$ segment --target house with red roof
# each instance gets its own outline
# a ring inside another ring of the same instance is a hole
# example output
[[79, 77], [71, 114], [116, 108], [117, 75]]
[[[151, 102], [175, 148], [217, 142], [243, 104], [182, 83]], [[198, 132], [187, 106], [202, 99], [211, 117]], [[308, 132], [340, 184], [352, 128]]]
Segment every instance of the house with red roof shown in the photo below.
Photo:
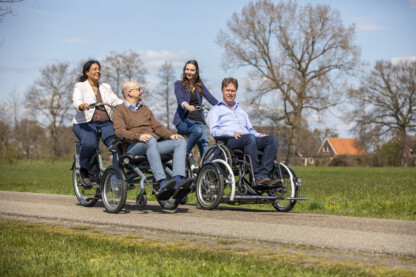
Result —
[[323, 157], [327, 157], [332, 158], [338, 155], [364, 155], [367, 153], [361, 145], [358, 139], [344, 138], [327, 138], [322, 144], [318, 151], [318, 155], [319, 154]]

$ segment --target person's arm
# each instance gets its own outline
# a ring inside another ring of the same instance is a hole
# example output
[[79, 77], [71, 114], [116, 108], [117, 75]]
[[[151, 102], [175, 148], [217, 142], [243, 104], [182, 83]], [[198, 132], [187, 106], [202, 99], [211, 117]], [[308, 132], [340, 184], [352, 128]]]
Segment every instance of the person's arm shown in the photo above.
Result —
[[167, 140], [170, 139], [173, 134], [173, 133], [161, 124], [154, 116], [151, 110], [147, 107], [142, 107], [145, 108], [150, 112], [150, 115], [151, 127], [154, 133], [163, 138]]
[[207, 119], [207, 123], [210, 131], [210, 135], [213, 137], [220, 137], [225, 136], [232, 137], [234, 133], [235, 132], [225, 130], [221, 125], [220, 118], [221, 109], [217, 106], [215, 106], [209, 111]]
[[[84, 87], [82, 82], [77, 82], [74, 87], [73, 98], [73, 106], [79, 111], [83, 111], [85, 108], [85, 104], [89, 105], [84, 101], [83, 93], [84, 89], [82, 88]], [[82, 105], [83, 105], [81, 108], [80, 110], [80, 107]]]
[[105, 84], [107, 89], [109, 93], [110, 103], [106, 103], [114, 106], [115, 106], [119, 105], [123, 103], [123, 99], [122, 101], [113, 91], [110, 85], [109, 84]]
[[207, 100], [212, 106], [217, 105], [218, 101], [219, 102], [209, 91], [201, 81], [202, 88], [203, 90], [203, 94], [204, 96]]
[[245, 113], [244, 114], [246, 121], [246, 127], [249, 131], [249, 133], [255, 135], [253, 136], [259, 137], [260, 135], [261, 134], [257, 132], [253, 127], [247, 113], [243, 110], [241, 110]]
[[186, 108], [182, 105], [185, 103], [188, 103], [186, 99], [185, 100], [185, 95], [184, 88], [181, 82], [179, 80], [175, 82], [174, 87], [174, 92], [177, 100], [178, 106], [182, 107], [184, 109]]

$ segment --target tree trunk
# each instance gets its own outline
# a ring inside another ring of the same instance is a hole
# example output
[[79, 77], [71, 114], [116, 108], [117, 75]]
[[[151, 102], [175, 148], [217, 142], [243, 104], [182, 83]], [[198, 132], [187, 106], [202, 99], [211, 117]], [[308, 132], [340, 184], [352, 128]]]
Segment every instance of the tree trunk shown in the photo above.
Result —
[[406, 133], [404, 129], [403, 128], [400, 132], [399, 137], [400, 135], [399, 141], [400, 139], [400, 155], [402, 166], [405, 166], [405, 156], [404, 158], [405, 143]]
[[286, 157], [285, 164], [290, 165], [293, 163], [294, 158], [296, 151], [296, 142], [297, 134], [298, 130], [296, 126], [292, 126], [291, 131], [290, 138], [289, 142], [287, 155]]

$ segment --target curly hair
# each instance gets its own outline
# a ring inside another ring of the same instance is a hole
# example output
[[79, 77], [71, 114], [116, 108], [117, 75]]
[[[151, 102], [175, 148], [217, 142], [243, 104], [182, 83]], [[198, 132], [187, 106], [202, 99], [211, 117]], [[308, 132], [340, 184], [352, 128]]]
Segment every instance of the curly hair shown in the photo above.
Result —
[[[182, 84], [186, 92], [186, 88], [189, 88], [189, 92], [193, 94], [194, 93], [194, 89], [195, 87], [202, 97], [203, 95], [203, 91], [200, 77], [199, 72], [199, 68], [198, 64], [196, 60], [189, 60], [191, 61], [187, 61], [183, 69], [182, 80]], [[190, 80], [186, 77], [185, 72], [186, 67], [189, 63], [190, 64], [194, 65], [196, 69], [196, 73], [194, 78], [191, 80]]]

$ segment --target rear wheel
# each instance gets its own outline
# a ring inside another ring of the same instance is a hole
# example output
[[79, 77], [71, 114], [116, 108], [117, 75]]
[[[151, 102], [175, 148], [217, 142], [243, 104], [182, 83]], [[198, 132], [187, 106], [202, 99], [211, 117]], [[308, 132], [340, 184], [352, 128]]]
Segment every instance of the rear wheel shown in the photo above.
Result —
[[97, 202], [100, 196], [99, 188], [95, 186], [91, 186], [87, 187], [82, 184], [80, 179], [79, 170], [76, 169], [74, 163], [72, 178], [74, 191], [77, 198], [80, 204], [86, 207], [90, 207], [95, 205]]
[[[281, 171], [281, 175], [280, 177], [279, 169], [277, 163], [275, 163], [275, 167], [272, 173], [272, 179], [282, 179], [282, 183], [281, 186], [275, 189], [268, 190], [268, 194], [273, 196], [290, 197], [298, 197], [298, 188], [296, 185], [296, 180], [297, 178], [295, 174], [292, 169], [283, 164], [280, 164]], [[278, 211], [283, 212], [287, 212], [291, 210], [296, 204], [296, 200], [277, 200], [271, 205]]]
[[202, 209], [211, 210], [216, 208], [220, 202], [222, 197], [224, 193], [224, 184], [223, 177], [221, 171], [219, 167], [212, 163], [209, 163], [202, 166], [198, 173], [196, 184], [196, 192], [197, 200]]
[[126, 201], [127, 193], [127, 184], [124, 172], [118, 167], [114, 166], [111, 166], [106, 169], [102, 178], [102, 196], [103, 202], [107, 211], [111, 213], [118, 213], [124, 206]]

